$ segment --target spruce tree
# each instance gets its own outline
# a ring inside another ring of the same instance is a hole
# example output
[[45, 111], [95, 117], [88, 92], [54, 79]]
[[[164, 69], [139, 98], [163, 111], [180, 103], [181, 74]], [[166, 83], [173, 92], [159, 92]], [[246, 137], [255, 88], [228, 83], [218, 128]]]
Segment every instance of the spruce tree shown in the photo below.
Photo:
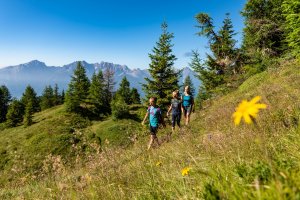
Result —
[[65, 92], [66, 91], [62, 90], [61, 97], [61, 103], [63, 104], [65, 101]]
[[280, 56], [286, 48], [285, 38], [284, 33], [284, 26], [285, 20], [282, 14], [282, 10], [281, 6], [284, 0], [248, 0], [243, 9], [242, 15], [245, 19], [245, 23], [243, 43], [243, 48], [251, 63], [261, 63], [265, 59], [276, 56]]
[[288, 44], [295, 56], [296, 56], [300, 59], [300, 32], [300, 5], [300, 1], [298, 0], [284, 0], [283, 5], [282, 3], [283, 13], [285, 18], [285, 22], [284, 27], [285, 28], [286, 40]]
[[190, 88], [190, 91], [193, 97], [195, 94], [195, 88], [193, 83], [189, 75], [185, 77], [184, 82], [182, 94], [184, 92], [184, 88], [187, 86], [191, 87]]
[[0, 123], [4, 122], [6, 119], [6, 115], [8, 110], [9, 104], [11, 100], [11, 96], [9, 91], [7, 87], [3, 85], [0, 88]]
[[46, 86], [41, 97], [41, 101], [40, 106], [42, 110], [43, 110], [53, 107], [55, 105], [54, 100], [55, 102], [54, 97], [53, 90], [51, 86], [49, 85], [50, 86]]
[[141, 102], [140, 98], [140, 94], [139, 94], [137, 89], [136, 88], [132, 88], [130, 94], [131, 92], [130, 98], [131, 96], [131, 102], [134, 104], [140, 104]]
[[[234, 74], [239, 72], [241, 62], [241, 58], [239, 55], [239, 50], [235, 47], [236, 41], [232, 37], [236, 34], [233, 30], [233, 26], [228, 14], [226, 14], [226, 17], [221, 28], [218, 32], [215, 32], [212, 18], [207, 14], [201, 13], [196, 16], [196, 18], [199, 24], [198, 28], [202, 30], [197, 34], [207, 37], [211, 52], [211, 54], [207, 54], [206, 67], [201, 67], [198, 69], [201, 74], [201, 79], [204, 83], [206, 92], [214, 93], [225, 88], [221, 87], [227, 82], [231, 82], [231, 76]], [[195, 57], [195, 52], [192, 56]]]
[[152, 54], [149, 54], [151, 61], [149, 65], [149, 72], [151, 77], [145, 79], [146, 83], [142, 85], [145, 92], [146, 102], [148, 102], [148, 100], [152, 95], [158, 98], [157, 104], [164, 110], [166, 110], [171, 101], [172, 95], [171, 95], [173, 91], [179, 88], [178, 83], [178, 79], [180, 75], [180, 71], [176, 71], [173, 66], [176, 59], [175, 55], [172, 53], [172, 49], [173, 45], [170, 41], [174, 38], [173, 33], [169, 33], [167, 30], [167, 24], [163, 23], [161, 27], [162, 29], [162, 33], [158, 41], [152, 51]]
[[24, 106], [23, 105], [19, 100], [15, 99], [14, 98], [9, 106], [8, 111], [6, 117], [7, 121], [6, 122], [7, 127], [14, 127], [16, 126], [23, 121], [24, 110]]
[[94, 114], [99, 115], [105, 113], [106, 110], [104, 108], [104, 81], [103, 74], [101, 70], [99, 70], [99, 71], [96, 75], [96, 73], [93, 74], [90, 87], [89, 89], [88, 102], [88, 103], [92, 105], [93, 112]]
[[110, 104], [112, 100], [114, 89], [115, 84], [114, 79], [114, 73], [115, 73], [113, 69], [108, 67], [104, 70], [103, 76], [104, 80], [104, 105], [107, 112], [111, 112]]
[[57, 85], [56, 83], [53, 91], [53, 104], [55, 105], [59, 105], [63, 102], [61, 102], [61, 97], [59, 93], [58, 83]]
[[124, 77], [121, 81], [119, 88], [117, 91], [117, 95], [120, 95], [124, 100], [126, 104], [131, 104], [131, 95], [130, 84], [125, 75]]
[[25, 91], [22, 96], [21, 99], [21, 103], [22, 101], [23, 106], [25, 106], [30, 102], [32, 103], [33, 109], [34, 112], [38, 112], [40, 110], [39, 101], [39, 100], [36, 93], [33, 88], [29, 85], [28, 85], [25, 90]]
[[33, 122], [33, 112], [34, 114], [33, 106], [31, 101], [29, 101], [25, 107], [25, 113], [23, 122], [25, 127], [31, 126]]
[[76, 69], [74, 70], [73, 75], [70, 82], [68, 86], [68, 90], [67, 90], [65, 102], [66, 102], [66, 107], [68, 112], [80, 112], [81, 110], [81, 104], [85, 102], [88, 96], [88, 94], [90, 83], [88, 78], [86, 74], [85, 68], [80, 64], [82, 63], [78, 61]]

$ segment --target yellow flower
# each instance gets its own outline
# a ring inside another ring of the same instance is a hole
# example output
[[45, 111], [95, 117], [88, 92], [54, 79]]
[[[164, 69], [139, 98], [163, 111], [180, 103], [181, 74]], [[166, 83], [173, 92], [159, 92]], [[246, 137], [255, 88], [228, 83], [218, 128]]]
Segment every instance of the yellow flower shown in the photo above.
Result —
[[185, 167], [185, 168], [181, 170], [182, 177], [183, 176], [184, 176], [188, 175], [190, 170], [191, 170], [191, 167]]
[[161, 166], [162, 164], [162, 162], [158, 161], [156, 164], [156, 166]]
[[253, 122], [251, 121], [256, 118], [259, 111], [259, 109], [264, 109], [268, 106], [265, 104], [257, 104], [257, 102], [262, 98], [259, 96], [255, 96], [251, 101], [243, 100], [238, 106], [232, 116], [233, 116], [235, 125], [239, 125], [242, 118], [244, 118], [244, 121], [249, 124]]

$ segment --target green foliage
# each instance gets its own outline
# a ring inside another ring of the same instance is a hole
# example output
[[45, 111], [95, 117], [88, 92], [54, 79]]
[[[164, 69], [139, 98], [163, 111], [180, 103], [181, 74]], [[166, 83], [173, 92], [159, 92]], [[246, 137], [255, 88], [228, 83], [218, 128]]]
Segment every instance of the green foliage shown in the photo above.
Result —
[[81, 62], [78, 62], [76, 68], [69, 84], [68, 89], [66, 95], [66, 103], [67, 111], [70, 112], [80, 112], [81, 110], [81, 104], [85, 102], [87, 98], [90, 84], [89, 80], [86, 74], [85, 68], [81, 65]]
[[41, 100], [40, 104], [41, 110], [43, 110], [53, 107], [55, 105], [54, 100], [54, 96], [52, 87], [49, 85], [50, 86], [46, 86], [43, 91], [41, 98]]
[[88, 103], [91, 104], [92, 107], [89, 108], [93, 113], [95, 116], [99, 116], [107, 113], [109, 109], [108, 109], [106, 104], [105, 103], [105, 98], [104, 81], [103, 74], [101, 70], [99, 70], [99, 71], [96, 75], [96, 73], [93, 74], [90, 89], [89, 87]]
[[265, 58], [277, 56], [282, 54], [286, 47], [284, 36], [284, 29], [283, 29], [285, 21], [282, 12], [281, 5], [284, 0], [274, 0], [270, 1], [260, 0], [248, 0], [242, 12], [242, 14], [245, 19], [244, 37], [243, 44], [243, 48], [246, 54], [252, 63], [258, 63]]
[[296, 0], [284, 0], [282, 4], [283, 14], [285, 18], [285, 22], [284, 26], [286, 34], [286, 40], [288, 44], [288, 46], [292, 48], [293, 53], [299, 58], [300, 58], [300, 42], [299, 38], [300, 32], [300, 15], [299, 17], [300, 9], [300, 1]]
[[53, 91], [53, 101], [54, 105], [61, 105], [63, 102], [63, 100], [62, 96], [59, 92], [59, 88], [57, 84], [55, 84]]
[[210, 183], [206, 183], [204, 187], [203, 198], [206, 200], [221, 200], [222, 198], [218, 189], [214, 184]]
[[141, 102], [140, 98], [140, 94], [139, 94], [137, 89], [136, 88], [132, 88], [130, 94], [131, 102], [134, 104], [140, 104]]
[[122, 97], [117, 95], [117, 96], [112, 102], [112, 116], [113, 120], [116, 120], [128, 118], [129, 114], [129, 107], [125, 101]]
[[29, 101], [25, 107], [24, 122], [24, 126], [27, 127], [32, 125], [33, 123], [33, 115], [34, 111], [33, 106], [31, 101]]
[[195, 71], [203, 84], [203, 90], [209, 95], [220, 93], [224, 93], [227, 89], [227, 85], [234, 81], [231, 77], [236, 74], [240, 72], [242, 62], [241, 51], [235, 47], [237, 41], [233, 39], [235, 34], [231, 20], [227, 13], [222, 26], [218, 32], [215, 32], [212, 18], [207, 14], [203, 13], [199, 13], [196, 17], [197, 21], [199, 25], [197, 27], [201, 30], [198, 35], [207, 37], [210, 48], [212, 54], [207, 54], [207, 58], [204, 65], [201, 60], [197, 51], [193, 51], [192, 61], [190, 65]]
[[[24, 106], [19, 100], [15, 99], [14, 98], [9, 106], [8, 111], [6, 117], [7, 121], [6, 122], [6, 126], [9, 127], [14, 127], [16, 126], [23, 121], [24, 110]], [[32, 102], [30, 101], [29, 101], [30, 103]]]
[[11, 96], [9, 91], [7, 87], [4, 85], [3, 84], [0, 88], [0, 123], [4, 122], [6, 119], [6, 115], [8, 110], [9, 104], [11, 100]]
[[132, 103], [131, 99], [131, 95], [130, 84], [125, 75], [124, 77], [121, 81], [119, 88], [116, 93], [122, 98], [123, 98], [126, 104], [130, 104]]
[[172, 92], [179, 88], [178, 83], [178, 79], [180, 75], [180, 71], [177, 71], [173, 68], [174, 62], [176, 59], [175, 55], [173, 55], [172, 50], [173, 45], [170, 43], [173, 38], [173, 34], [167, 31], [167, 24], [163, 22], [162, 27], [162, 33], [158, 41], [152, 51], [152, 54], [149, 54], [151, 61], [149, 65], [149, 70], [151, 77], [149, 78], [145, 78], [146, 82], [143, 86], [143, 90], [145, 91], [145, 99], [147, 103], [150, 97], [154, 96], [158, 98], [157, 104], [163, 109], [161, 110], [166, 110], [172, 97]]
[[108, 112], [110, 113], [111, 111], [110, 104], [112, 100], [115, 83], [114, 80], [114, 73], [115, 73], [113, 69], [107, 68], [106, 68], [103, 74], [104, 82], [104, 99], [105, 105], [107, 105]]
[[28, 85], [25, 90], [25, 91], [22, 96], [21, 99], [22, 104], [25, 106], [26, 106], [30, 101], [33, 107], [33, 111], [36, 112], [40, 111], [39, 99], [38, 98], [36, 93], [33, 88], [29, 85]]

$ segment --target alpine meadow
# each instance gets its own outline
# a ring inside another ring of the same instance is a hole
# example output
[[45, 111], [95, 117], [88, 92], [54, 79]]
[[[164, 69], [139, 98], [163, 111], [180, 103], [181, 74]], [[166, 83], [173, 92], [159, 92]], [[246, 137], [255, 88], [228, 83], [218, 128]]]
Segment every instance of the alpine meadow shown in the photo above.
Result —
[[[241, 8], [227, 5], [235, 2], [196, 0], [183, 2], [175, 1], [132, 2], [132, 6], [120, 2], [112, 7], [103, 2], [87, 5], [74, 1], [64, 0], [60, 3], [48, 2], [32, 4], [28, 1], [2, 2], [10, 12], [32, 9], [30, 24], [40, 23], [38, 18], [31, 19], [36, 14], [48, 22], [49, 28], [44, 29], [63, 38], [65, 42], [78, 41], [64, 52], [59, 50], [65, 43], [58, 47], [59, 39], [45, 35], [29, 39], [29, 30], [24, 30], [23, 40], [16, 38], [20, 46], [25, 45], [27, 40], [40, 42], [41, 46], [31, 45], [37, 49], [13, 55], [16, 60], [24, 54], [43, 58], [40, 53], [53, 54], [52, 59], [66, 57], [66, 52], [79, 58], [86, 57], [92, 59], [93, 52], [103, 48], [100, 55], [107, 59], [116, 58], [130, 62], [131, 55], [146, 62], [148, 67], [142, 74], [140, 69], [131, 70], [121, 65], [119, 73], [112, 64], [97, 68], [82, 61], [76, 61], [72, 67], [61, 67], [66, 70], [49, 75], [56, 67], [45, 67], [49, 76], [54, 77], [52, 82], [44, 81], [42, 93], [36, 91], [34, 81], [23, 84], [25, 79], [12, 75], [26, 69], [25, 65], [18, 68], [12, 66], [0, 69], [8, 77], [0, 76], [0, 199], [192, 199], [223, 200], [240, 199], [300, 199], [300, 0], [244, 0]], [[25, 89], [20, 97], [11, 92], [9, 81], [22, 84]], [[192, 17], [183, 16], [189, 4], [200, 4]], [[95, 45], [94, 36], [106, 38], [116, 42], [107, 47], [105, 42]], [[72, 30], [74, 34], [66, 35], [57, 29], [51, 30], [53, 24]], [[66, 85], [59, 81], [65, 72], [72, 74]], [[194, 39], [176, 37], [189, 29], [193, 32], [187, 36]], [[185, 29], [176, 27], [188, 22], [192, 20], [192, 25]], [[236, 27], [236, 17], [243, 20], [241, 28]], [[177, 53], [187, 45], [188, 53]], [[43, 69], [36, 66], [30, 69], [36, 72]], [[15, 21], [21, 20], [23, 14], [18, 13]], [[49, 46], [43, 46], [44, 40], [49, 40]], [[184, 73], [187, 66], [191, 73]], [[132, 44], [126, 47], [126, 39]], [[141, 46], [135, 53], [130, 51]], [[12, 16], [5, 11], [3, 16]], [[155, 29], [148, 30], [155, 23]], [[129, 75], [129, 71], [138, 73]], [[151, 47], [146, 46], [149, 40]]]

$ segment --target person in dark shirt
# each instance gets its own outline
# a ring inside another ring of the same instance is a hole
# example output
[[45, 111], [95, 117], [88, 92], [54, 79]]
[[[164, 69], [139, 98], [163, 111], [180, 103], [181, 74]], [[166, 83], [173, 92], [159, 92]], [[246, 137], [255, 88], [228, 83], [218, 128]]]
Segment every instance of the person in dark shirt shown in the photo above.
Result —
[[[177, 90], [172, 93], [173, 100], [172, 98], [171, 103], [171, 104], [168, 110], [167, 115], [168, 117], [170, 113], [172, 110], [172, 133], [174, 133], [175, 129], [175, 125], [177, 124], [180, 130], [181, 111], [181, 100], [179, 98], [179, 91]], [[169, 135], [169, 140], [171, 137], [171, 135]]]

